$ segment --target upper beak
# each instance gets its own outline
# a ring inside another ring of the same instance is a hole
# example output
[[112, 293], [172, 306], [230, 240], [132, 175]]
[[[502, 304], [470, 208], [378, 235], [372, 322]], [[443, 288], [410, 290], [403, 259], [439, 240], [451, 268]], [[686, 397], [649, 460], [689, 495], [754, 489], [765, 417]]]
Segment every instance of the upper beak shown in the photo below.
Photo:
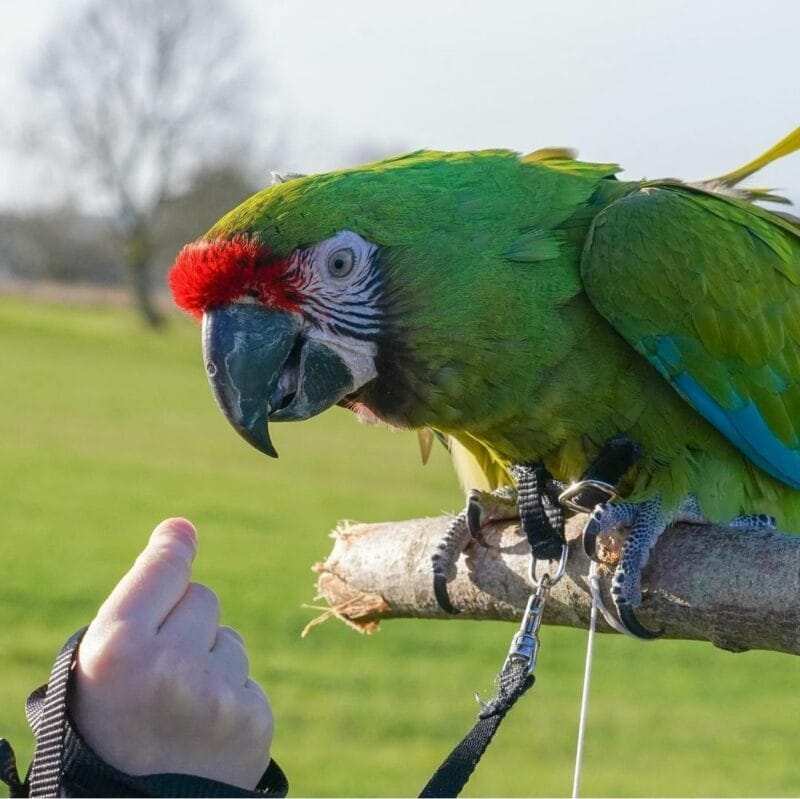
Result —
[[210, 384], [218, 405], [230, 423], [246, 441], [269, 456], [278, 457], [269, 436], [268, 421], [306, 420], [338, 402], [354, 388], [353, 374], [339, 355], [321, 343], [301, 336], [302, 322], [298, 315], [270, 309], [260, 305], [236, 303], [207, 312], [203, 318], [203, 355]]

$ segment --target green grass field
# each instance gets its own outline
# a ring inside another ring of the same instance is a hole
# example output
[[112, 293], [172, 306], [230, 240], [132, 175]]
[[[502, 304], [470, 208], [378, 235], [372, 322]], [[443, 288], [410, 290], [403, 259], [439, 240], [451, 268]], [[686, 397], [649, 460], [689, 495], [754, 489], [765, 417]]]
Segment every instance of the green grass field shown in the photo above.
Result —
[[[435, 765], [470, 725], [475, 712], [472, 691], [486, 692], [513, 628], [501, 623], [394, 621], [372, 637], [360, 636], [338, 623], [326, 623], [302, 641], [298, 633], [314, 614], [301, 606], [314, 598], [312, 563], [328, 554], [327, 532], [341, 519], [384, 520], [436, 513], [459, 506], [460, 494], [441, 451], [422, 469], [414, 436], [366, 428], [338, 408], [309, 423], [274, 427], [280, 461], [271, 462], [238, 440], [212, 402], [199, 357], [198, 330], [178, 320], [163, 337], [144, 333], [133, 318], [119, 311], [28, 304], [0, 298], [0, 495], [2, 499], [0, 538], [0, 734], [11, 739], [25, 764], [32, 744], [22, 713], [26, 692], [45, 680], [52, 657], [65, 636], [84, 623], [133, 558], [156, 522], [169, 515], [185, 515], [197, 523], [202, 543], [195, 576], [220, 594], [225, 622], [241, 630], [249, 645], [253, 673], [271, 696], [277, 720], [274, 753], [289, 774], [293, 795], [415, 795]], [[603, 635], [597, 647], [583, 795], [656, 796], [796, 796], [800, 791], [800, 661], [765, 652], [730, 655], [705, 644], [662, 642], [647, 645]], [[512, 714], [468, 788], [467, 795], [566, 795], [570, 788], [585, 635], [577, 630], [545, 629], [536, 687]]]

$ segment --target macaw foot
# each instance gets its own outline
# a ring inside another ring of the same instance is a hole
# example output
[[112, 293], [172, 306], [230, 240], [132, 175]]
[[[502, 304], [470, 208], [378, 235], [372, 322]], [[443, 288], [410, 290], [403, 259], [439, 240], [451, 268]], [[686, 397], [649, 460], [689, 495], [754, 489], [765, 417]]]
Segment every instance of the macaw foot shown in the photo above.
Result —
[[455, 574], [455, 568], [460, 554], [473, 542], [487, 547], [483, 532], [486, 527], [501, 521], [518, 518], [517, 508], [514, 489], [510, 488], [502, 488], [490, 493], [474, 489], [470, 491], [465, 509], [454, 518], [432, 556], [433, 580], [434, 595], [439, 606], [446, 612], [454, 615], [460, 612], [451, 602], [446, 584]]
[[[641, 573], [658, 538], [668, 525], [680, 522], [694, 524], [710, 524], [709, 520], [705, 517], [695, 497], [690, 495], [684, 501], [673, 516], [663, 513], [660, 499], [656, 498], [639, 503], [622, 502], [618, 503], [611, 502], [598, 506], [592, 514], [584, 529], [583, 542], [586, 553], [593, 560], [597, 561], [596, 546], [597, 536], [610, 532], [619, 527], [628, 527], [631, 531], [622, 546], [619, 562], [613, 578], [611, 591], [623, 631], [640, 638], [651, 639], [663, 634], [645, 628], [636, 617], [633, 609], [641, 604]], [[777, 529], [776, 518], [766, 514], [747, 514], [736, 517], [729, 523], [729, 527], [752, 530]], [[605, 608], [600, 607], [612, 627], [619, 628], [615, 619], [610, 618]]]
[[[647, 640], [659, 637], [663, 631], [654, 631], [642, 626], [633, 610], [641, 604], [641, 573], [649, 558], [650, 552], [670, 520], [663, 511], [660, 497], [638, 503], [624, 502], [610, 502], [597, 506], [591, 515], [584, 530], [584, 547], [589, 557], [595, 558], [597, 536], [611, 532], [620, 527], [628, 527], [630, 531], [622, 547], [618, 564], [612, 582], [611, 592], [619, 619], [625, 632], [635, 637]], [[600, 607], [612, 626], [619, 626], [609, 618], [605, 607]]]

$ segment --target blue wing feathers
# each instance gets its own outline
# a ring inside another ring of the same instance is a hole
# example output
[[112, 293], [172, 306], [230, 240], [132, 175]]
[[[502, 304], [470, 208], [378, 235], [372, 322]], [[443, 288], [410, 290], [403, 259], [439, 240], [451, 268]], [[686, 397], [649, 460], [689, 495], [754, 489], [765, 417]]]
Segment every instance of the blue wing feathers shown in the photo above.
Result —
[[756, 406], [751, 400], [746, 401], [739, 397], [733, 408], [723, 408], [687, 370], [676, 372], [680, 365], [681, 354], [671, 337], [665, 336], [658, 339], [654, 356], [647, 357], [672, 384], [686, 401], [725, 436], [755, 464], [774, 477], [795, 488], [800, 489], [800, 452], [785, 445], [771, 430]]

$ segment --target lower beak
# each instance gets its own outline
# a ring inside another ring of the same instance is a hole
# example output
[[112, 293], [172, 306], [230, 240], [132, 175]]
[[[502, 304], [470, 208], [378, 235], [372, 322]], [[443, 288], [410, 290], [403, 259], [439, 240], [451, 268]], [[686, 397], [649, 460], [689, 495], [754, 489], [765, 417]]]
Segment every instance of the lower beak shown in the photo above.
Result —
[[295, 314], [269, 309], [258, 304], [233, 304], [207, 312], [203, 318], [203, 351], [209, 382], [220, 409], [237, 432], [254, 447], [272, 457], [278, 457], [269, 436], [268, 421], [306, 420], [335, 404], [354, 389], [352, 373], [340, 356], [322, 343], [302, 337], [302, 320]]

